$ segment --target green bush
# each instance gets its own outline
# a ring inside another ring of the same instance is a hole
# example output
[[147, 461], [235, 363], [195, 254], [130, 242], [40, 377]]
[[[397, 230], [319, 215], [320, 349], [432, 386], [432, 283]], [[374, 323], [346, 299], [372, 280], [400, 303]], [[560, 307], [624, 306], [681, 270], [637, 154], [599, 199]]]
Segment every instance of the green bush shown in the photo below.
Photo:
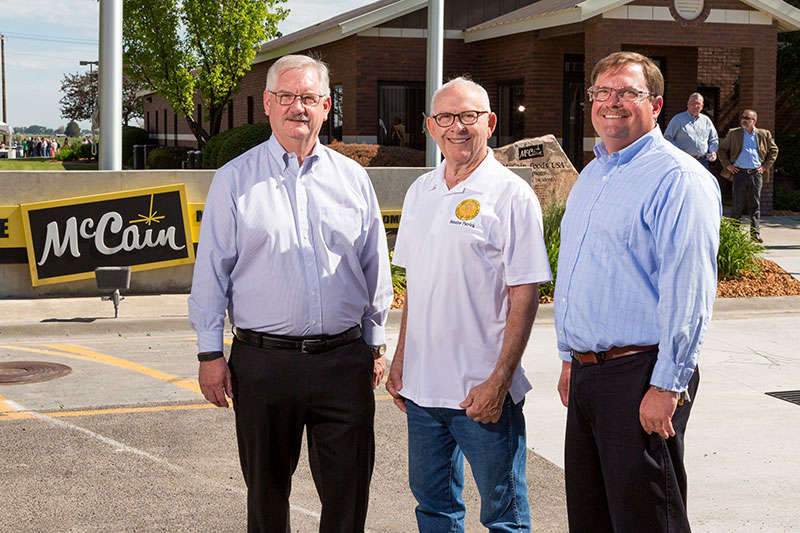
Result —
[[776, 187], [774, 190], [773, 205], [773, 209], [776, 210], [800, 211], [800, 191], [792, 190], [782, 187]]
[[738, 221], [723, 216], [720, 227], [720, 237], [719, 250], [717, 259], [718, 273], [719, 278], [740, 276], [745, 273], [761, 273], [761, 264], [758, 260], [764, 249], [762, 245], [751, 238], [748, 232], [744, 231]]
[[224, 131], [210, 138], [203, 148], [202, 157], [201, 168], [206, 169], [215, 169], [222, 165], [217, 165], [217, 159], [220, 147], [224, 141], [236, 128]]
[[79, 155], [78, 150], [80, 146], [80, 141], [74, 141], [71, 143], [66, 143], [59, 151], [56, 155], [56, 159], [63, 161], [74, 161], [78, 159]]
[[551, 270], [553, 277], [553, 281], [539, 285], [539, 297], [552, 298], [554, 293], [556, 275], [561, 237], [560, 232], [560, 227], [566, 206], [564, 201], [552, 201], [543, 207], [543, 235]]
[[133, 159], [133, 145], [144, 145], [151, 144], [148, 132], [141, 128], [122, 125], [122, 160], [126, 162]]
[[183, 161], [187, 159], [190, 148], [182, 146], [161, 146], [150, 151], [148, 158], [148, 169], [181, 169]]
[[243, 125], [228, 131], [226, 136], [222, 141], [217, 153], [216, 162], [218, 168], [252, 148], [266, 141], [271, 136], [271, 127], [266, 123], [251, 124]]
[[92, 160], [97, 158], [97, 155], [92, 153], [92, 149], [94, 145], [90, 143], [82, 143], [77, 145], [71, 144], [71, 147], [76, 149], [77, 154], [79, 159], [83, 159]]

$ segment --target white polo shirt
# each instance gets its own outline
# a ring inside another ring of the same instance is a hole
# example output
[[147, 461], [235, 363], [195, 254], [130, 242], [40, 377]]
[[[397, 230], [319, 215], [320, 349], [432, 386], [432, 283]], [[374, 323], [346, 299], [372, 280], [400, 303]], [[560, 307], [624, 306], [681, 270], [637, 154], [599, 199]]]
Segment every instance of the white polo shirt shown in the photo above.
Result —
[[[488, 379], [496, 365], [501, 349], [509, 305], [508, 286], [546, 282], [552, 279], [542, 233], [542, 213], [536, 194], [527, 183], [497, 162], [491, 150], [471, 176], [449, 191], [444, 179], [446, 162], [416, 180], [406, 194], [393, 259], [393, 264], [407, 268], [408, 310], [401, 395], [424, 407], [460, 408], [470, 389]], [[521, 401], [531, 386], [520, 365], [515, 372], [510, 393], [515, 404]]]

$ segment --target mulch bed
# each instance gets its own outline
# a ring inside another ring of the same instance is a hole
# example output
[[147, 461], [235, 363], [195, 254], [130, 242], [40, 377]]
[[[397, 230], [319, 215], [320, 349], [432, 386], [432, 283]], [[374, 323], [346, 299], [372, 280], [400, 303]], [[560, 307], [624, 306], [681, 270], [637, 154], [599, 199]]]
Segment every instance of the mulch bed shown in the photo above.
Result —
[[[800, 282], [773, 261], [760, 258], [761, 270], [759, 274], [748, 273], [738, 277], [725, 278], [718, 281], [717, 298], [774, 297], [800, 295]], [[398, 295], [396, 294], [391, 308], [402, 308], [405, 294]], [[542, 296], [539, 303], [552, 303], [554, 298], [547, 296]]]
[[718, 280], [717, 297], [722, 298], [767, 297], [800, 295], [800, 282], [773, 261], [761, 259], [762, 272], [758, 274], [745, 274], [737, 278], [727, 278]]

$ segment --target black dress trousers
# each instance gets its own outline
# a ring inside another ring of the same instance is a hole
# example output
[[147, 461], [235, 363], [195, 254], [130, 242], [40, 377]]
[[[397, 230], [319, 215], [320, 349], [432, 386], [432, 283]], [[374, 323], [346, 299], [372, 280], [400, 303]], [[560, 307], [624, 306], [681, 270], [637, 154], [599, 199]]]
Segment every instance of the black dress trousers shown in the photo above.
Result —
[[374, 421], [375, 401], [372, 387], [373, 359], [371, 350], [362, 340], [319, 354], [304, 354], [298, 351], [257, 348], [234, 339], [229, 364], [231, 370], [239, 454], [244, 477], [248, 490], [248, 532], [284, 533], [287, 528], [291, 479], [299, 459], [303, 429], [306, 428], [312, 474], [322, 505], [320, 533], [363, 532], [367, 511], [369, 487], [374, 463]]
[[[614, 359], [598, 365], [582, 366], [576, 361], [572, 362], [565, 446], [565, 475], [569, 526], [572, 533], [614, 532], [619, 533], [678, 533], [690, 531], [686, 508], [687, 485], [684, 464], [684, 436], [692, 404], [687, 402], [677, 408], [672, 420], [676, 435], [666, 439], [657, 434], [646, 434], [639, 421], [639, 409], [642, 398], [649, 388], [650, 377], [657, 358], [657, 350]], [[694, 400], [699, 380], [697, 369], [689, 383], [689, 393]]]

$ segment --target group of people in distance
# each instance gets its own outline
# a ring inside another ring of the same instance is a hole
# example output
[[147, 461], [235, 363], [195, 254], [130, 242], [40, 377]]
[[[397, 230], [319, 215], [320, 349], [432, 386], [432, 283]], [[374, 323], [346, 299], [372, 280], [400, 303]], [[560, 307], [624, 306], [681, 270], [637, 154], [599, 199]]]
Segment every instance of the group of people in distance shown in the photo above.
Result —
[[[379, 206], [369, 176], [360, 165], [320, 144], [317, 137], [331, 107], [328, 68], [320, 59], [287, 54], [270, 67], [262, 102], [273, 133], [270, 139], [217, 170], [204, 209], [188, 315], [198, 336], [199, 384], [206, 399], [221, 408], [233, 401], [239, 454], [247, 492], [248, 532], [289, 532], [289, 495], [305, 429], [311, 470], [321, 502], [320, 532], [364, 532], [374, 460], [374, 391], [386, 373], [386, 321], [393, 294], [388, 250]], [[716, 264], [722, 208], [718, 183], [696, 156], [717, 153], [737, 180], [752, 187], [775, 158], [763, 155], [753, 110], [743, 112], [746, 134], [688, 153], [668, 142], [656, 123], [663, 106], [664, 79], [652, 61], [633, 52], [616, 52], [595, 64], [588, 93], [593, 127], [602, 141], [570, 192], [562, 224], [554, 309], [561, 374], [555, 388], [567, 410], [565, 474], [569, 528], [575, 532], [690, 532], [686, 509], [687, 478], [683, 463], [685, 430], [699, 382], [698, 357], [711, 317], [716, 291]], [[552, 278], [542, 234], [542, 212], [532, 188], [496, 161], [488, 142], [498, 122], [485, 89], [465, 76], [446, 82], [433, 96], [425, 126], [445, 158], [437, 168], [419, 177], [406, 193], [392, 263], [407, 270], [407, 290], [399, 334], [385, 386], [408, 425], [408, 476], [420, 532], [464, 531], [464, 457], [470, 464], [481, 498], [480, 521], [491, 532], [532, 530], [526, 478], [526, 432], [522, 406], [531, 385], [520, 364], [538, 308], [538, 285]], [[229, 360], [222, 353], [225, 313], [235, 328]], [[667, 129], [680, 146], [682, 125]], [[686, 125], [698, 120], [692, 98]]]

